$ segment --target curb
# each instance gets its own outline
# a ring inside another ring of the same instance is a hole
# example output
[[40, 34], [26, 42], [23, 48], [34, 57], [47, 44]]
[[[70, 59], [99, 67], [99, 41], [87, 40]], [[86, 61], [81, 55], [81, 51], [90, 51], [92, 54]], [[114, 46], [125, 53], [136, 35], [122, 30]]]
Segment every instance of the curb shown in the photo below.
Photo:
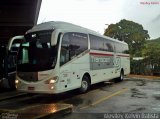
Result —
[[1, 109], [0, 111], [1, 115], [1, 118], [5, 118], [4, 119], [8, 118], [8, 119], [12, 117], [12, 118], [15, 117], [17, 119], [35, 119], [50, 118], [54, 119], [55, 118], [60, 117], [66, 114], [72, 113], [73, 109], [73, 105], [69, 104], [63, 104], [57, 103], [55, 104], [42, 104], [38, 105], [30, 106], [16, 110], [11, 110], [3, 109], [5, 110]]
[[125, 77], [125, 79], [123, 80], [130, 81], [138, 81], [145, 80], [155, 82], [160, 82], [160, 80], [158, 79], [154, 79], [144, 78], [140, 77], [142, 78], [134, 77]]
[[16, 93], [12, 95], [8, 95], [0, 98], [0, 101], [6, 100], [19, 97], [22, 96], [24, 96], [28, 94], [26, 93], [18, 93], [20, 94], [17, 93], [16, 95]]

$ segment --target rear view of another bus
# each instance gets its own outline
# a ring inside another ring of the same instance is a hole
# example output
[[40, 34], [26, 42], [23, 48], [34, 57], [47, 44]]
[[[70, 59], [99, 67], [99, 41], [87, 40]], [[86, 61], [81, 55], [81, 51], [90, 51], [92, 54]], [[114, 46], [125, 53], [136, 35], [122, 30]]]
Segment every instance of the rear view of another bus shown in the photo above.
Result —
[[23, 40], [23, 36], [18, 36], [11, 38], [8, 43], [8, 46], [1, 46], [0, 49], [1, 53], [0, 54], [0, 65], [1, 63], [0, 68], [0, 88], [7, 90], [10, 89], [15, 89], [15, 79], [16, 69], [16, 65], [17, 55], [20, 44]]

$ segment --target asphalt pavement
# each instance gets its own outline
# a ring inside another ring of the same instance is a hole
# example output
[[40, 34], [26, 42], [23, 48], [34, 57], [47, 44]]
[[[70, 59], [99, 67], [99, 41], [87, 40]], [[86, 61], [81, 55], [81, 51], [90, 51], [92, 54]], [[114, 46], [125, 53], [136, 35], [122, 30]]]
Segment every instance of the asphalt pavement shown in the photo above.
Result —
[[[24, 114], [26, 109], [28, 114], [33, 114], [30, 108], [35, 106], [34, 110], [42, 110], [45, 108], [47, 111], [48, 105], [51, 109], [53, 104], [59, 104], [64, 106], [58, 106], [65, 108], [65, 106], [68, 106], [70, 110], [66, 113], [59, 113], [57, 118], [68, 119], [84, 119], [82, 118], [91, 119], [108, 119], [113, 118], [120, 119], [125, 117], [127, 119], [135, 117], [139, 119], [143, 117], [150, 119], [160, 119], [160, 80], [156, 79], [153, 80], [134, 77], [134, 78], [128, 77], [123, 82], [115, 83], [111, 82], [100, 83], [92, 86], [90, 91], [84, 94], [80, 94], [77, 90], [70, 91], [62, 94], [56, 95], [29, 94], [21, 94], [12, 98], [8, 98], [4, 99], [9, 95], [2, 93], [0, 96], [4, 95], [3, 96], [3, 100], [0, 100], [0, 112], [3, 114], [10, 112], [18, 114], [21, 109]], [[46, 118], [53, 119], [55, 115], [51, 115]], [[44, 106], [44, 108], [40, 108], [39, 106]], [[11, 95], [14, 95], [13, 91]], [[16, 91], [15, 94], [19, 94]], [[48, 114], [49, 116], [49, 111]]]

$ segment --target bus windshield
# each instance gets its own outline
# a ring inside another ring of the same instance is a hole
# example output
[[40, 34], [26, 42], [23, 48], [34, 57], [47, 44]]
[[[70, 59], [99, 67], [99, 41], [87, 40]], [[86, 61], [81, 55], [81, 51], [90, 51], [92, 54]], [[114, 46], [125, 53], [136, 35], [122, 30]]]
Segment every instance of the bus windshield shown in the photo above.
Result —
[[39, 32], [41, 33], [37, 33], [31, 34], [31, 33], [26, 35], [25, 38], [26, 42], [22, 43], [20, 46], [18, 54], [17, 63], [17, 71], [23, 72], [23, 71], [27, 72], [31, 72], [42, 71], [52, 69], [55, 67], [57, 55], [57, 45], [55, 46], [51, 46], [51, 32], [48, 33], [42, 32], [43, 33]]

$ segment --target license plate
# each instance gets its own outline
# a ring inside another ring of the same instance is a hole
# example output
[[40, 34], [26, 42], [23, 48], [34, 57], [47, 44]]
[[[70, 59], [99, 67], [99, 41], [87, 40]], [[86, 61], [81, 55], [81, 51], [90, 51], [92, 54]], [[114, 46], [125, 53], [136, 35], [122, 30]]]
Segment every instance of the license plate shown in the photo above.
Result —
[[31, 86], [30, 86], [29, 85], [28, 90], [34, 90], [36, 88]]

